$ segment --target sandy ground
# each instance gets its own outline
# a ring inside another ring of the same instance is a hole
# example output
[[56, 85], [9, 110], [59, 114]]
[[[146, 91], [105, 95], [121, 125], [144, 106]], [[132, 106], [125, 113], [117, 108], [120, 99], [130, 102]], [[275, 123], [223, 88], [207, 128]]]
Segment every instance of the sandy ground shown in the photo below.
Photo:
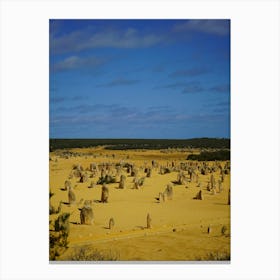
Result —
[[[186, 162], [187, 152], [183, 151], [170, 151], [166, 153], [159, 151], [109, 151], [99, 147], [90, 149], [74, 149], [70, 151], [89, 154], [72, 157], [65, 159], [50, 152], [50, 190], [55, 194], [51, 199], [51, 204], [56, 208], [62, 200], [62, 212], [71, 213], [70, 222], [69, 249], [57, 260], [69, 260], [77, 248], [86, 245], [101, 251], [118, 255], [118, 259], [124, 261], [179, 261], [209, 260], [209, 254], [215, 255], [225, 254], [230, 255], [230, 207], [228, 203], [228, 192], [230, 185], [230, 175], [226, 175], [223, 184], [223, 190], [214, 194], [206, 189], [207, 183], [210, 179], [210, 175], [199, 175], [200, 188], [197, 182], [188, 182], [183, 185], [173, 184], [173, 199], [161, 203], [157, 200], [159, 193], [164, 191], [167, 184], [177, 180], [178, 172], [173, 172], [161, 175], [158, 168], [153, 169], [151, 177], [145, 179], [144, 185], [139, 189], [133, 189], [133, 178], [123, 168], [122, 172], [126, 177], [126, 184], [125, 189], [118, 189], [118, 183], [108, 184], [109, 190], [109, 203], [100, 203], [101, 195], [101, 184], [89, 189], [91, 181], [96, 183], [100, 175], [100, 171], [96, 176], [81, 184], [78, 178], [67, 179], [75, 164], [81, 164], [85, 170], [93, 163], [117, 163], [121, 161], [133, 163], [138, 167], [151, 166], [151, 161], [155, 160], [158, 164], [166, 166], [173, 160], [178, 167], [181, 162]], [[81, 199], [93, 201], [94, 225], [80, 225], [80, 209], [84, 205], [78, 203]], [[77, 204], [68, 206], [68, 193], [64, 189], [64, 183], [67, 180], [71, 181], [76, 196]], [[193, 199], [200, 189], [204, 192], [204, 200], [198, 200]], [[152, 220], [152, 228], [148, 229], [146, 219], [148, 212]], [[109, 229], [108, 225], [110, 217], [114, 218], [115, 224], [114, 229]], [[220, 176], [220, 170], [213, 173], [217, 183]], [[53, 214], [49, 216], [52, 222], [57, 218], [58, 214]], [[221, 229], [225, 225], [227, 229], [226, 234], [221, 234]], [[139, 177], [146, 176], [143, 170], [139, 169]], [[211, 226], [211, 231], [208, 235], [207, 226]], [[221, 161], [222, 166], [226, 163]], [[54, 229], [51, 224], [50, 229]]]

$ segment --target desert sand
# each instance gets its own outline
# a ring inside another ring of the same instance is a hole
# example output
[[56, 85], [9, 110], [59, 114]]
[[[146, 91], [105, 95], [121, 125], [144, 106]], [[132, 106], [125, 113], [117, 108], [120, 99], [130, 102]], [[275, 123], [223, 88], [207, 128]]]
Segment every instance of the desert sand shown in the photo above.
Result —
[[[176, 183], [178, 178], [180, 163], [187, 163], [188, 152], [183, 150], [138, 150], [118, 151], [106, 150], [101, 147], [68, 150], [75, 154], [75, 156], [62, 156], [55, 152], [50, 152], [49, 171], [49, 177], [50, 191], [54, 194], [49, 201], [56, 209], [61, 201], [61, 213], [70, 213], [70, 229], [68, 249], [56, 260], [71, 260], [73, 255], [80, 248], [85, 246], [109, 254], [116, 255], [118, 260], [123, 261], [187, 261], [210, 260], [229, 260], [230, 252], [230, 205], [228, 205], [228, 193], [230, 186], [230, 174], [224, 175], [223, 189], [219, 191], [216, 187], [216, 192], [207, 190], [207, 186], [213, 173], [217, 185], [220, 178], [220, 169], [206, 175], [201, 175], [197, 170], [198, 178], [191, 181], [187, 171], [183, 171], [187, 179], [182, 185]], [[138, 190], [134, 188], [133, 177], [123, 168], [116, 178], [116, 183], [106, 184], [109, 189], [108, 203], [100, 203], [102, 185], [95, 185], [101, 174], [100, 169], [94, 177], [89, 169], [91, 163], [98, 165], [105, 163], [115, 164], [120, 163], [133, 163], [139, 170], [138, 178], [145, 177], [144, 184]], [[83, 200], [91, 200], [94, 217], [93, 225], [80, 225], [80, 210], [83, 206]], [[73, 166], [78, 164], [83, 167], [83, 173], [87, 173], [89, 177], [87, 182], [80, 183], [80, 178], [68, 176], [73, 173]], [[164, 202], [159, 202], [159, 193], [164, 191], [169, 182], [173, 187], [173, 198]], [[66, 180], [70, 181], [76, 197], [76, 203], [68, 206], [68, 192], [63, 188]], [[175, 167], [172, 172], [163, 175], [159, 173], [161, 166], [172, 166], [172, 160]], [[126, 175], [125, 188], [119, 189], [120, 174]], [[54, 231], [53, 224], [59, 214], [51, 214], [50, 219], [50, 231]], [[227, 162], [208, 162], [209, 167], [220, 164], [223, 168]], [[203, 200], [192, 199], [197, 195], [200, 189], [203, 194]], [[145, 167], [152, 168], [151, 177], [146, 177]], [[151, 228], [147, 228], [147, 213], [151, 219]], [[109, 221], [112, 217], [115, 223], [113, 228], [109, 229]], [[157, 167], [152, 167], [152, 160], [157, 163]], [[226, 231], [222, 233], [222, 226], [226, 226]], [[93, 181], [94, 186], [90, 187]]]

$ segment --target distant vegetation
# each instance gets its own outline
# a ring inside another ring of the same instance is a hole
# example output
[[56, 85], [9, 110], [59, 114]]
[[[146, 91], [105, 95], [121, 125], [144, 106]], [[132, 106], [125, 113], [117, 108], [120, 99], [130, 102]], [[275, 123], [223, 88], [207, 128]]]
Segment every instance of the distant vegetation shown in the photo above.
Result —
[[194, 160], [203, 161], [207, 161], [222, 160], [220, 161], [226, 160], [230, 160], [230, 150], [218, 150], [220, 151], [206, 152], [202, 152], [199, 154], [192, 154], [187, 157], [187, 160]]
[[192, 139], [50, 139], [50, 152], [58, 149], [85, 148], [99, 146], [106, 146], [106, 149], [111, 150], [118, 150], [141, 149], [145, 149], [156, 150], [172, 148], [191, 148], [226, 149], [230, 149], [230, 139], [224, 138], [194, 138]]

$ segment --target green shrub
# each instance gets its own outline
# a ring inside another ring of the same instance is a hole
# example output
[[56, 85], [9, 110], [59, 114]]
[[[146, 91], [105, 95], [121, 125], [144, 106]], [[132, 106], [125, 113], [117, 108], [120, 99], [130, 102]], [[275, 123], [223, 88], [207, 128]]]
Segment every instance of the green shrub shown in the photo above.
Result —
[[228, 252], [221, 252], [216, 251], [212, 252], [208, 252], [206, 255], [197, 257], [195, 260], [198, 261], [230, 261], [230, 253]]
[[67, 250], [68, 246], [69, 226], [69, 222], [70, 214], [68, 213], [64, 213], [60, 215], [59, 216], [55, 221], [54, 228], [55, 226], [55, 231], [50, 231], [49, 238], [49, 258], [50, 260], [54, 260], [64, 252]]
[[215, 261], [219, 261], [230, 260], [230, 253], [226, 252], [211, 252], [207, 254], [207, 258], [205, 259], [212, 261], [212, 260]]
[[71, 260], [74, 261], [115, 261], [119, 260], [119, 254], [115, 252], [109, 251], [103, 252], [96, 250], [98, 249], [91, 248], [88, 246], [84, 246], [82, 247], [76, 248], [74, 252], [71, 256]]
[[160, 170], [160, 174], [162, 175], [166, 174], [171, 173], [171, 169], [167, 167], [161, 167]]
[[68, 234], [69, 230], [69, 223], [70, 213], [63, 213], [56, 219], [55, 224], [55, 231], [60, 231], [67, 232]]
[[198, 154], [192, 154], [188, 155], [187, 160], [191, 160], [206, 161], [224, 160], [230, 160], [230, 150], [218, 150], [220, 151], [210, 152], [201, 152], [201, 153], [197, 155]]
[[105, 184], [116, 183], [116, 179], [113, 177], [109, 175], [105, 175], [104, 177], [100, 177], [98, 181], [97, 180], [97, 184]]

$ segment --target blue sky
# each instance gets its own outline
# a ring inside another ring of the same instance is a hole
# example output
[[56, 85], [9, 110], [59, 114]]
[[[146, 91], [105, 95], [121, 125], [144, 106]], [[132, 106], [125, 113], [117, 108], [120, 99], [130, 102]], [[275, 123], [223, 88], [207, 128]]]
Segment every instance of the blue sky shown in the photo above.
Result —
[[180, 139], [199, 137], [230, 137], [230, 20], [50, 20], [50, 138], [157, 138]]

